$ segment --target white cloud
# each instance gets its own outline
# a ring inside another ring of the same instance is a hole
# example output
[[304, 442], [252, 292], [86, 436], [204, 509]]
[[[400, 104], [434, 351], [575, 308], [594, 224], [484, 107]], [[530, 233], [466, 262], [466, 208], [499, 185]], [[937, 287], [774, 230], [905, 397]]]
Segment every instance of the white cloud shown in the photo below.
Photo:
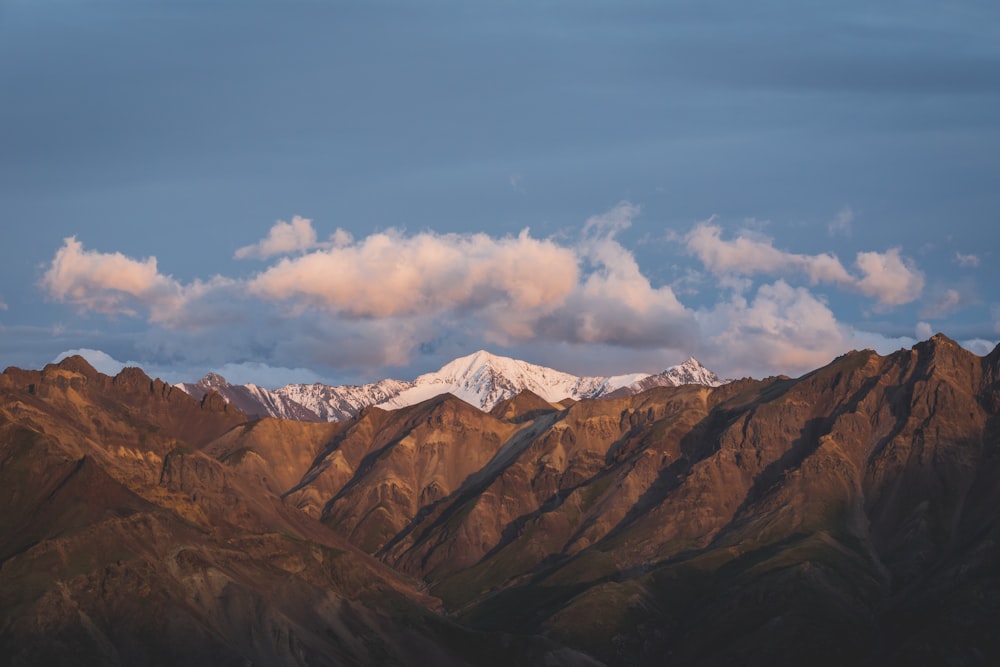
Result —
[[[290, 368], [270, 365], [258, 362], [247, 362], [231, 363], [213, 367], [209, 371], [222, 376], [231, 384], [253, 384], [272, 389], [289, 384], [310, 384], [323, 381], [322, 377], [312, 370], [303, 368]], [[195, 381], [201, 378], [190, 378], [188, 382]]]
[[731, 300], [697, 313], [705, 341], [703, 355], [708, 363], [724, 364], [736, 375], [758, 375], [763, 372], [796, 375], [826, 363], [844, 350], [848, 338], [827, 305], [803, 287], [793, 287], [781, 279], [774, 283], [762, 285], [750, 301], [741, 295], [734, 295]]
[[854, 213], [850, 206], [846, 206], [840, 210], [828, 226], [828, 232], [830, 236], [841, 235], [850, 237], [852, 233], [852, 225], [855, 217]]
[[732, 240], [722, 240], [722, 227], [709, 220], [696, 225], [683, 239], [688, 251], [699, 259], [709, 271], [720, 276], [731, 276], [763, 274], [800, 273], [808, 277], [811, 283], [824, 282], [850, 284], [853, 279], [836, 256], [831, 254], [809, 255], [791, 253], [775, 248], [771, 239], [765, 237], [761, 239], [752, 238], [744, 232]]
[[865, 295], [876, 298], [882, 305], [893, 306], [909, 303], [919, 298], [924, 286], [924, 277], [912, 261], [901, 256], [899, 248], [891, 248], [884, 253], [872, 252], [861, 252], [857, 254], [856, 265], [862, 273], [862, 278], [856, 282], [857, 288]]
[[758, 377], [778, 373], [797, 376], [824, 365], [848, 350], [872, 348], [883, 354], [913, 343], [910, 338], [889, 338], [876, 334], [856, 330], [839, 322], [827, 304], [804, 287], [793, 287], [782, 279], [770, 284], [763, 284], [750, 301], [741, 295], [733, 295], [729, 301], [697, 312], [704, 342], [699, 358], [710, 367], [715, 367], [732, 376], [749, 376]]
[[963, 254], [956, 251], [955, 256], [955, 262], [960, 266], [966, 268], [974, 268], [980, 266], [980, 258], [974, 254]]
[[242, 247], [236, 250], [234, 257], [240, 259], [252, 258], [265, 259], [278, 255], [283, 255], [306, 251], [317, 247], [317, 236], [310, 219], [294, 216], [291, 222], [278, 221], [272, 227], [267, 237], [258, 243]]
[[63, 351], [52, 360], [52, 363], [57, 363], [68, 357], [78, 355], [85, 359], [97, 370], [106, 375], [113, 376], [118, 374], [122, 369], [128, 365], [137, 365], [133, 362], [126, 363], [118, 361], [106, 353], [100, 350], [85, 348], [80, 348]]
[[857, 252], [855, 265], [862, 275], [858, 277], [848, 272], [836, 255], [825, 253], [814, 255], [791, 253], [774, 247], [772, 240], [767, 238], [752, 238], [744, 231], [733, 240], [723, 240], [721, 227], [709, 220], [695, 225], [683, 239], [688, 252], [698, 258], [708, 270], [724, 281], [731, 282], [734, 276], [751, 276], [756, 274], [789, 276], [797, 274], [805, 276], [811, 284], [827, 283], [858, 291], [877, 300], [884, 306], [894, 306], [911, 302], [919, 297], [924, 285], [923, 275], [910, 259], [900, 256], [900, 248], [891, 248], [885, 252]]
[[998, 345], [998, 341], [994, 341], [978, 338], [961, 341], [960, 343], [963, 347], [980, 356], [985, 356], [991, 353]]
[[584, 237], [575, 248], [582, 262], [590, 269], [559, 309], [539, 319], [533, 329], [534, 335], [546, 339], [577, 343], [619, 345], [625, 347], [688, 349], [694, 345], [697, 337], [697, 326], [692, 313], [678, 299], [670, 286], [654, 287], [642, 272], [632, 253], [616, 240], [616, 234], [628, 228], [640, 208], [627, 202], [622, 202], [605, 214], [588, 219], [584, 228]]
[[919, 340], [924, 340], [930, 338], [934, 333], [932, 326], [927, 322], [921, 321], [916, 324], [915, 330], [916, 338]]
[[[649, 359], [653, 372], [692, 353], [725, 374], [802, 373], [854, 347], [871, 344], [885, 347], [900, 342], [860, 332], [839, 323], [823, 298], [792, 282], [796, 278], [809, 284], [828, 283], [869, 294], [884, 304], [903, 303], [922, 288], [922, 276], [895, 248], [883, 253], [860, 253], [854, 276], [831, 254], [803, 255], [776, 249], [770, 239], [748, 231], [729, 241], [712, 220], [697, 225], [682, 239], [688, 251], [700, 258], [717, 284], [729, 285], [724, 302], [694, 310], [683, 304], [670, 285], [655, 285], [618, 238], [641, 212], [634, 204], [622, 202], [605, 213], [587, 220], [577, 238], [539, 239], [526, 230], [515, 236], [423, 232], [412, 234], [393, 229], [356, 239], [340, 229], [321, 243], [308, 220], [283, 227], [243, 255], [272, 258], [262, 270], [245, 278], [218, 276], [181, 283], [159, 271], [155, 258], [140, 259], [88, 250], [71, 237], [57, 251], [40, 284], [53, 299], [105, 314], [143, 317], [152, 326], [131, 341], [137, 354], [161, 377], [176, 377], [179, 367], [193, 380], [212, 368], [263, 384], [280, 382], [309, 366], [318, 374], [370, 378], [411, 363], [418, 351], [485, 345], [567, 351], [629, 361], [635, 371], [640, 359]], [[750, 276], [782, 273], [781, 280], [757, 286]], [[297, 255], [276, 257], [282, 237], [283, 249]], [[698, 296], [706, 296], [708, 284], [703, 282]]]

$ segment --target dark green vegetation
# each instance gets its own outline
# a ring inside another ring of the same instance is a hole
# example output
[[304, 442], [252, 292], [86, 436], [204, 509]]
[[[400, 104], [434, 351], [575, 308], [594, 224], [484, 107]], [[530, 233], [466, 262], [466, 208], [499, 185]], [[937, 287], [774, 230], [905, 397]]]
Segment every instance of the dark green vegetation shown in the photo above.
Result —
[[447, 395], [393, 413], [371, 408], [338, 425], [244, 419], [210, 394], [201, 403], [132, 369], [109, 379], [75, 358], [37, 372], [8, 369], [0, 379], [0, 664], [611, 664], [615, 665], [812, 664], [1000, 664], [1000, 369], [1000, 349], [981, 359], [939, 336], [887, 357], [858, 351], [799, 379], [743, 380], [715, 389], [696, 386], [654, 389], [635, 396], [555, 405], [525, 394], [485, 414]]

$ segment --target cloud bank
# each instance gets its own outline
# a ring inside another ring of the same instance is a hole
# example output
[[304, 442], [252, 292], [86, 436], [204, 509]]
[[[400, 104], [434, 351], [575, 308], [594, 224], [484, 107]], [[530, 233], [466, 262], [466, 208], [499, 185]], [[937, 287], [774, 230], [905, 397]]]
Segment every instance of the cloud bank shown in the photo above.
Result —
[[771, 239], [753, 239], [743, 233], [731, 240], [723, 240], [721, 227], [710, 220], [696, 225], [683, 239], [689, 253], [697, 257], [709, 271], [718, 276], [751, 276], [757, 274], [799, 274], [805, 276], [811, 285], [826, 283], [857, 291], [876, 300], [883, 307], [907, 304], [919, 298], [924, 286], [924, 276], [912, 260], [901, 256], [899, 248], [891, 248], [884, 252], [857, 252], [854, 265], [860, 275], [850, 273], [835, 255], [830, 253], [811, 255], [793, 253], [775, 248]]
[[65, 239], [38, 282], [49, 298], [87, 312], [146, 320], [150, 326], [137, 345], [152, 358], [211, 368], [305, 368], [363, 371], [410, 364], [415, 356], [463, 345], [562, 350], [652, 360], [648, 371], [692, 353], [727, 374], [799, 373], [824, 363], [847, 349], [873, 344], [892, 348], [910, 339], [883, 339], [839, 323], [818, 288], [824, 287], [866, 296], [880, 310], [914, 302], [924, 291], [923, 273], [899, 248], [858, 252], [849, 270], [833, 253], [803, 254], [777, 248], [771, 239], [743, 230], [729, 239], [714, 218], [694, 225], [683, 234], [674, 234], [677, 261], [694, 258], [721, 289], [712, 306], [687, 307], [669, 284], [655, 285], [620, 238], [641, 212], [637, 205], [624, 201], [603, 214], [589, 218], [577, 233], [538, 239], [527, 228], [515, 236], [388, 229], [356, 240], [339, 228], [323, 242], [307, 217], [276, 222], [264, 239], [237, 249], [234, 258], [263, 260], [266, 266], [245, 276], [217, 276], [183, 283], [160, 271], [156, 258], [134, 259], [118, 253], [88, 250], [74, 237]]

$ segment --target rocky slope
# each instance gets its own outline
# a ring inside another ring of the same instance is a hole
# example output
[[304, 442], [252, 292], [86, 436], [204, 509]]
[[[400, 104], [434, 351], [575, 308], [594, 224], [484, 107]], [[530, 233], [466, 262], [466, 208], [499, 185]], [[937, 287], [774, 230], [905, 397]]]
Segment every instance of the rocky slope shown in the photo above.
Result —
[[[137, 374], [107, 379], [73, 359], [39, 373], [9, 369], [0, 379], [0, 655], [63, 657], [83, 646], [98, 664], [147, 658], [166, 650], [164, 663], [194, 657], [206, 662], [330, 663], [559, 664], [682, 665], [996, 664], [1000, 657], [1000, 385], [1000, 349], [979, 358], [941, 335], [888, 356], [854, 351], [803, 377], [661, 387], [608, 399], [559, 402], [529, 391], [501, 400], [487, 413], [448, 393], [394, 411], [369, 406], [344, 423], [316, 424], [269, 419], [246, 422], [214, 393], [201, 403]], [[168, 621], [164, 638], [149, 636], [142, 603]], [[193, 636], [183, 656], [164, 642]], [[57, 638], [44, 649], [28, 649], [41, 636]]]
[[229, 665], [506, 664], [522, 659], [537, 664], [576, 664], [590, 659], [545, 639], [469, 630], [435, 612], [438, 603], [316, 521], [283, 503], [276, 491], [295, 481], [341, 425], [264, 420], [250, 422], [212, 391], [201, 402], [132, 368], [112, 378], [99, 374], [80, 357], [72, 357], [39, 372], [8, 369], [0, 377], [0, 665], [69, 664]]

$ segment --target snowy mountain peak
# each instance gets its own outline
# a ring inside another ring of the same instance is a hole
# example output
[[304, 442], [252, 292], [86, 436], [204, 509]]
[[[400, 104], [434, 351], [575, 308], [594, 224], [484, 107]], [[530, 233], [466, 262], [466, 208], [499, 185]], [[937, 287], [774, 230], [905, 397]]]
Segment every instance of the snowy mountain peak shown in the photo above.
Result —
[[692, 356], [683, 363], [666, 370], [661, 375], [676, 380], [678, 384], [699, 384], [709, 386], [718, 386], [724, 382], [713, 372], [707, 368]]
[[422, 375], [415, 380], [413, 387], [382, 403], [379, 407], [398, 408], [417, 403], [442, 393], [448, 392], [484, 410], [490, 410], [499, 402], [525, 390], [530, 390], [547, 401], [555, 402], [568, 398], [584, 398], [595, 397], [644, 378], [648, 374], [637, 374], [609, 377], [582, 377], [480, 350], [470, 355], [453, 360], [435, 372]]

